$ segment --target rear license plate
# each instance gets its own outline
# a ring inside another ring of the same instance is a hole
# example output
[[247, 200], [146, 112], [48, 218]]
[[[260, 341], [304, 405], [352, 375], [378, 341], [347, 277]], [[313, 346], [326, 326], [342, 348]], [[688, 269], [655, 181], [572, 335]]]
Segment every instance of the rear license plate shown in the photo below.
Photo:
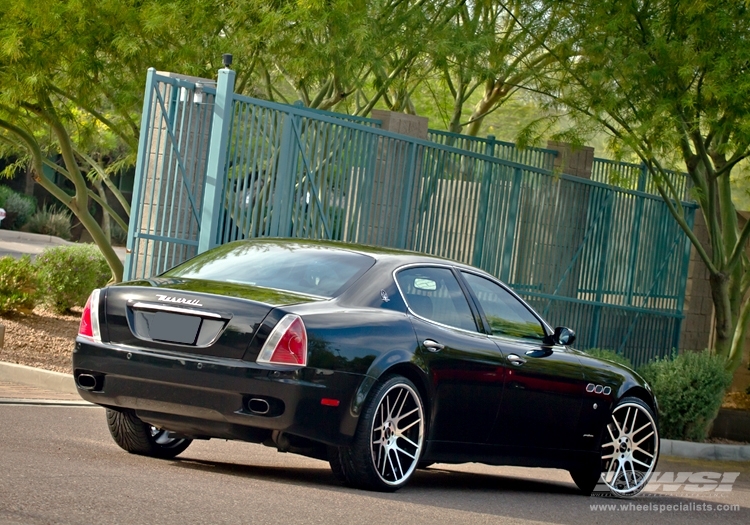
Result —
[[154, 340], [184, 344], [194, 344], [200, 327], [201, 321], [200, 317], [162, 312], [142, 312], [136, 312], [136, 325], [139, 324], [137, 318], [140, 317], [145, 323], [147, 327], [147, 333], [150, 338]]

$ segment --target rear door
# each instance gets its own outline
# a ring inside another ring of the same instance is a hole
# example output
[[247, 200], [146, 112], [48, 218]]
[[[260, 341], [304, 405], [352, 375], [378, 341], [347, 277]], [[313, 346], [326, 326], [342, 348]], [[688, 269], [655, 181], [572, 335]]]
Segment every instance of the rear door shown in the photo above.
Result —
[[502, 397], [504, 367], [502, 353], [486, 334], [480, 333], [477, 327], [477, 311], [472, 308], [452, 268], [436, 266], [416, 266], [400, 270], [395, 277], [409, 308], [409, 314], [419, 342], [418, 357], [429, 369], [435, 395], [431, 414], [430, 440], [440, 442], [485, 443], [493, 425]]
[[541, 448], [572, 448], [585, 390], [583, 371], [578, 358], [564, 347], [545, 344], [547, 331], [540, 319], [513, 294], [498, 283], [474, 273], [462, 272], [462, 276], [476, 299], [492, 334], [491, 338], [505, 356], [504, 395], [489, 439], [489, 443], [530, 450]]

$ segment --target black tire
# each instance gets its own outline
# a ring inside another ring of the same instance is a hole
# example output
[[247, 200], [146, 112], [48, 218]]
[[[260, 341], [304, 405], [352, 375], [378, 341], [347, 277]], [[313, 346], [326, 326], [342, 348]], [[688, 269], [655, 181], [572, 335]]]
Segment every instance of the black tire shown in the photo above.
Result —
[[651, 408], [641, 399], [633, 397], [623, 397], [614, 407], [601, 434], [600, 448], [601, 460], [593, 465], [584, 465], [570, 471], [573, 480], [582, 492], [587, 495], [594, 493], [598, 496], [612, 496], [622, 498], [630, 498], [641, 492], [645, 487], [658, 461], [660, 447], [656, 418]]
[[[425, 431], [424, 406], [418, 391], [411, 381], [401, 376], [390, 376], [377, 384], [373, 389], [359, 418], [358, 427], [350, 447], [329, 448], [329, 462], [334, 475], [344, 484], [364, 489], [385, 492], [394, 492], [406, 484], [417, 467], [423, 447]], [[396, 418], [391, 417], [395, 409], [399, 411]], [[390, 413], [386, 415], [387, 409], [392, 405]], [[376, 448], [380, 454], [373, 453]]]
[[158, 429], [142, 421], [131, 410], [118, 411], [107, 409], [106, 414], [109, 430], [116, 444], [130, 453], [164, 459], [170, 459], [180, 454], [192, 443], [192, 439], [170, 437], [167, 431]]

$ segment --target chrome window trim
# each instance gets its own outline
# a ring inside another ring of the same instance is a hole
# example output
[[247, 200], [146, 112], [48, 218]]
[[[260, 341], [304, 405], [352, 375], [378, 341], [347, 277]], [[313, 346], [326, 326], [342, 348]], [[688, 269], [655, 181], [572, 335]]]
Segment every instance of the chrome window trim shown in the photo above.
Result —
[[[412, 310], [400, 285], [396, 276], [398, 272], [412, 268], [424, 268], [426, 267], [448, 269], [455, 279], [455, 276], [452, 271], [456, 266], [447, 264], [433, 263], [409, 263], [393, 270], [392, 275], [393, 280], [398, 290], [402, 300], [406, 306], [408, 313], [417, 318], [435, 325], [445, 328], [462, 332], [473, 335], [487, 337], [488, 334], [483, 333], [476, 329], [472, 331], [449, 325], [421, 316]], [[468, 299], [462, 289], [465, 299], [471, 312], [471, 306]], [[456, 278], [456, 282], [461, 285]]]

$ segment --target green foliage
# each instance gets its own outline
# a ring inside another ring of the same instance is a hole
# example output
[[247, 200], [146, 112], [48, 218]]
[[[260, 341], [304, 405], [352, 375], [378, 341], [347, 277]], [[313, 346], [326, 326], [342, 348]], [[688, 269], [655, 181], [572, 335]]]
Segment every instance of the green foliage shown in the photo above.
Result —
[[25, 256], [17, 260], [9, 256], [0, 258], [0, 315], [16, 312], [27, 313], [34, 309], [37, 298], [37, 279], [35, 269], [29, 256]]
[[593, 357], [608, 360], [627, 367], [633, 369], [633, 365], [629, 358], [628, 358], [623, 355], [619, 354], [613, 350], [596, 348], [592, 348], [584, 351]]
[[0, 207], [4, 207], [5, 201], [9, 195], [13, 194], [15, 192], [9, 187], [4, 185], [0, 185]]
[[71, 213], [63, 209], [57, 209], [53, 207], [49, 207], [35, 213], [30, 219], [28, 223], [28, 228], [30, 232], [54, 236], [67, 240], [71, 239], [70, 238]]
[[[750, 57], [750, 11], [745, 3], [708, 0], [697, 2], [678, 2], [655, 0], [648, 2], [622, 2], [618, 0], [584, 0], [566, 4], [571, 11], [560, 27], [574, 45], [555, 54], [555, 71], [537, 77], [537, 90], [549, 94], [549, 109], [565, 107], [577, 117], [578, 125], [564, 137], [570, 140], [593, 128], [605, 129], [613, 138], [613, 149], [622, 154], [633, 153], [644, 163], [673, 217], [684, 230], [710, 274], [715, 314], [714, 350], [736, 368], [740, 363], [750, 311], [746, 308], [750, 286], [750, 260], [745, 255], [750, 232], [750, 223], [740, 228], [732, 199], [731, 179], [734, 169], [750, 155], [750, 83], [746, 72]], [[689, 197], [699, 204], [708, 229], [711, 246], [704, 247], [691, 230], [690, 210], [679, 203], [687, 198], [670, 179], [669, 170], [688, 171], [692, 189]], [[556, 0], [547, 3], [562, 4]]]
[[17, 229], [26, 224], [36, 210], [37, 203], [36, 198], [11, 191], [4, 196], [3, 202], [2, 206], [9, 215], [6, 220], [12, 220], [11, 224], [5, 224], [5, 220], [3, 222], [3, 227], [7, 229]]
[[662, 438], [695, 441], [706, 440], [712, 424], [721, 406], [725, 391], [732, 382], [732, 373], [726, 369], [726, 362], [724, 358], [713, 354], [707, 350], [702, 352], [685, 352], [670, 359], [657, 360], [640, 368], [639, 372], [650, 385], [658, 401], [660, 416], [659, 422]]
[[113, 245], [118, 246], [125, 246], [127, 241], [127, 231], [120, 227], [119, 224], [113, 221], [110, 226], [110, 232]]
[[102, 287], [106, 285], [111, 275], [107, 263], [95, 245], [91, 244], [78, 244], [51, 248], [46, 250], [36, 258], [36, 263], [43, 302], [58, 312], [63, 313], [68, 311], [74, 306], [84, 306], [86, 300], [93, 289]]

